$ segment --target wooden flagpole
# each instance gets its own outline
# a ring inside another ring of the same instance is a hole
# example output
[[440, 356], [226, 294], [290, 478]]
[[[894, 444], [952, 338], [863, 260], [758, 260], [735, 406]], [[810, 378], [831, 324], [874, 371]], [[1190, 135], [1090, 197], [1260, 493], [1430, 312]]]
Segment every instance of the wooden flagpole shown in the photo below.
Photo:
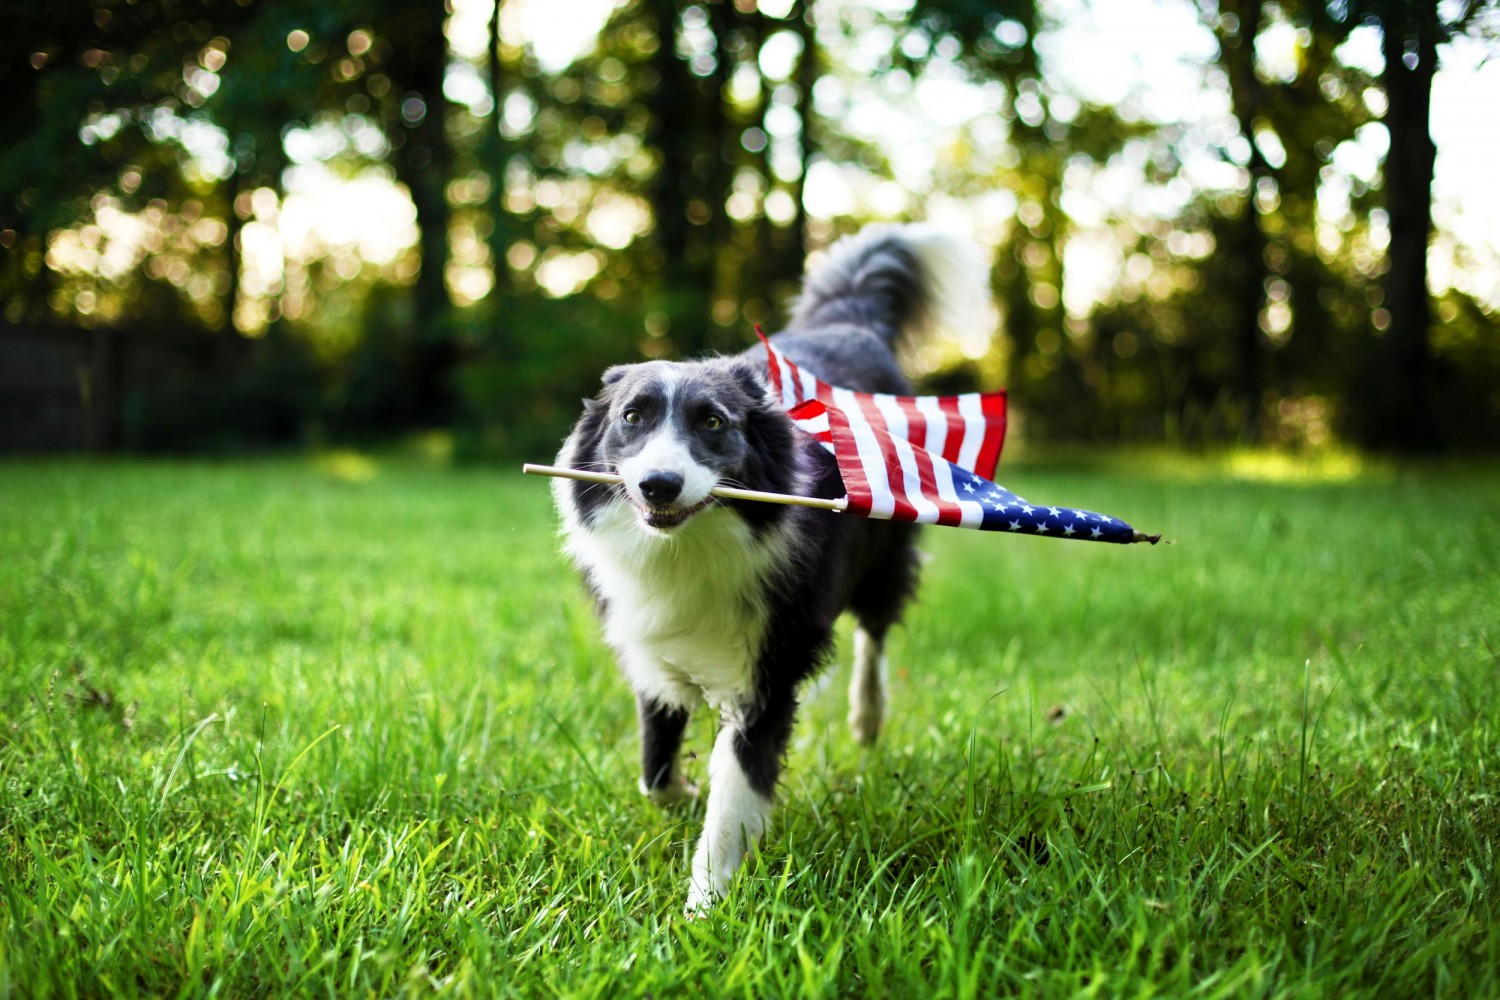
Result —
[[[848, 498], [827, 499], [741, 489], [729, 487], [716, 487], [709, 492], [716, 497], [807, 507], [842, 513], [848, 508]], [[609, 485], [619, 485], [624, 480], [620, 475], [527, 463], [521, 468], [524, 474], [557, 477]], [[1161, 541], [1161, 534], [1149, 534], [1136, 530], [1133, 534], [1132, 542], [1146, 542], [1154, 545]]]
[[[741, 489], [729, 487], [715, 487], [710, 491], [711, 495], [722, 498], [754, 501], [807, 507], [837, 512], [845, 511], [848, 504], [847, 498], [827, 499]], [[620, 475], [526, 463], [523, 467], [523, 473], [564, 478], [610, 485], [619, 485], [623, 480]]]

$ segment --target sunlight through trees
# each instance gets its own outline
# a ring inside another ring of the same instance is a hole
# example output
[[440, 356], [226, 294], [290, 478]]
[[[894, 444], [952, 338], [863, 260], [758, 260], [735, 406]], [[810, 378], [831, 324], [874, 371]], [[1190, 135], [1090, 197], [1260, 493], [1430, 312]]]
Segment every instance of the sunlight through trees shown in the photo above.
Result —
[[[604, 363], [744, 347], [753, 324], [778, 325], [807, 255], [869, 220], [923, 218], [969, 232], [992, 251], [999, 329], [951, 331], [916, 359], [932, 387], [1010, 387], [1026, 435], [1041, 439], [1272, 443], [1316, 450], [1335, 440], [1420, 451], [1493, 442], [1500, 427], [1497, 248], [1492, 232], [1462, 224], [1500, 209], [1450, 188], [1436, 206], [1435, 85], [1450, 60], [1478, 78], [1500, 30], [1500, 14], [1489, 0], [1410, 5], [1389, 0], [1035, 0], [856, 3], [851, 0], [624, 0], [276, 5], [253, 0], [168, 0], [125, 6], [97, 0], [20, 8], [2, 44], [8, 142], [0, 157], [0, 336], [44, 357], [49, 337], [93, 330], [84, 407], [105, 408], [115, 444], [188, 448], [235, 436], [317, 440], [447, 427], [475, 452], [511, 452], [552, 442]], [[189, 391], [205, 370], [198, 361], [155, 365], [135, 360], [149, 339], [162, 356], [214, 356], [224, 392]], [[257, 406], [279, 419], [235, 423]], [[102, 335], [117, 371], [100, 371]]]

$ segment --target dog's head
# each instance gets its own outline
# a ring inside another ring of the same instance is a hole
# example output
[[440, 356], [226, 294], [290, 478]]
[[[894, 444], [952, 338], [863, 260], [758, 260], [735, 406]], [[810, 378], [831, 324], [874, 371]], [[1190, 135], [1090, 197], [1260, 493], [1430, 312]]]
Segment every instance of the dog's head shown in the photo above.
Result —
[[792, 481], [794, 460], [791, 422], [773, 401], [755, 365], [740, 359], [719, 359], [703, 362], [650, 362], [607, 369], [598, 397], [585, 401], [585, 414], [574, 434], [571, 458], [576, 467], [615, 472], [623, 477], [623, 493], [578, 484], [573, 497], [586, 518], [603, 503], [632, 503], [644, 527], [664, 534], [678, 528], [709, 506], [721, 502], [709, 494], [715, 486], [725, 485], [784, 492]]

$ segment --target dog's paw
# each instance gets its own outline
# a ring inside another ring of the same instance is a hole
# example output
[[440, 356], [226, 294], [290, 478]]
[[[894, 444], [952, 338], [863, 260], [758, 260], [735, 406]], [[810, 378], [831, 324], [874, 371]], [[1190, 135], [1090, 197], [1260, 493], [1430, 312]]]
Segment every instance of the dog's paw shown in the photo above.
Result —
[[724, 896], [728, 890], [727, 880], [722, 885], [712, 879], [695, 877], [690, 883], [687, 901], [684, 908], [684, 916], [688, 919], [700, 919], [706, 917]]
[[680, 775], [674, 775], [671, 781], [665, 785], [655, 788], [648, 788], [643, 778], [639, 783], [639, 790], [659, 807], [667, 807], [694, 800], [699, 796], [699, 787]]
[[856, 742], [866, 746], [873, 745], [877, 740], [882, 727], [883, 717], [883, 706], [857, 703], [852, 706], [848, 716], [848, 722]]

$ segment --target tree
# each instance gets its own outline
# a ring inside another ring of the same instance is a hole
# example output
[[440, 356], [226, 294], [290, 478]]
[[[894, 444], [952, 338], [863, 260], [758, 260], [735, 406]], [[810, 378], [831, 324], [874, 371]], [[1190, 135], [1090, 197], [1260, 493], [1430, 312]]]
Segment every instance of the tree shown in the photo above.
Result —
[[489, 195], [490, 232], [488, 241], [494, 276], [492, 295], [503, 297], [509, 290], [507, 259], [511, 236], [505, 199], [506, 170], [508, 157], [508, 148], [503, 129], [504, 110], [507, 94], [507, 69], [504, 63], [501, 27], [505, 0], [495, 0], [486, 49], [486, 67], [493, 105], [487, 129], [484, 153], [489, 176]]
[[913, 8], [910, 23], [930, 44], [913, 48], [929, 53], [918, 60], [906, 56], [899, 40], [892, 64], [919, 64], [925, 59], [938, 58], [946, 40], [959, 42], [957, 58], [975, 80], [1002, 83], [1008, 103], [1006, 117], [1013, 156], [989, 176], [949, 179], [944, 187], [951, 193], [976, 193], [997, 184], [1012, 191], [1017, 201], [1016, 219], [998, 248], [993, 283], [1009, 353], [1007, 385], [1015, 404], [1027, 413], [1029, 433], [1039, 437], [1074, 437], [1088, 433], [1088, 408], [1075, 405], [1099, 379], [1090, 355], [1097, 349], [1084, 331], [1070, 326], [1064, 305], [1065, 281], [1064, 257], [1076, 227], [1063, 206], [1064, 177], [1072, 162], [1103, 164], [1149, 128], [1125, 121], [1111, 109], [1084, 105], [1065, 117], [1053, 108], [1059, 93], [1044, 65], [1037, 38], [1051, 27], [1045, 11], [1033, 0], [984, 3], [971, 0], [924, 0]]
[[1414, 451], [1434, 451], [1438, 446], [1429, 391], [1432, 367], [1430, 341], [1431, 312], [1427, 280], [1427, 257], [1431, 231], [1431, 190], [1437, 151], [1430, 134], [1431, 88], [1437, 65], [1436, 47], [1441, 27], [1435, 3], [1404, 3], [1382, 0], [1369, 12], [1382, 31], [1383, 70], [1381, 80], [1387, 99], [1386, 123], [1390, 138], [1383, 183], [1391, 233], [1388, 268], [1384, 284], [1384, 308], [1389, 320], [1384, 339], [1372, 354], [1375, 371], [1368, 403], [1366, 439], [1369, 444]]
[[1383, 67], [1380, 80], [1387, 99], [1385, 119], [1390, 141], [1384, 169], [1383, 187], [1390, 228], [1388, 266], [1383, 285], [1383, 330], [1371, 353], [1363, 407], [1363, 440], [1372, 446], [1414, 452], [1435, 452], [1444, 446], [1433, 399], [1435, 370], [1432, 341], [1432, 308], [1426, 263], [1432, 231], [1431, 205], [1436, 149], [1431, 136], [1431, 100], [1433, 79], [1438, 68], [1438, 45], [1472, 29], [1493, 0], [1465, 0], [1444, 20], [1436, 3], [1399, 0], [1364, 0], [1353, 5], [1353, 19], [1377, 26], [1381, 32]]
[[1256, 72], [1254, 45], [1261, 28], [1263, 8], [1262, 0], [1219, 0], [1218, 11], [1208, 18], [1220, 45], [1220, 61], [1228, 77], [1233, 113], [1248, 151], [1248, 185], [1238, 224], [1228, 227], [1222, 249], [1230, 259], [1233, 305], [1230, 315], [1230, 335], [1236, 360], [1236, 393], [1242, 412], [1243, 436], [1252, 442], [1259, 437], [1264, 392], [1262, 311], [1266, 300], [1266, 252], [1268, 244], [1262, 219], [1260, 192], [1274, 189], [1273, 173], [1257, 138], [1257, 120], [1263, 118], [1266, 103], [1265, 88]]
[[[55, 4], [28, 5], [11, 13], [8, 30], [0, 40], [0, 80], [8, 97], [0, 108], [0, 122], [9, 138], [0, 150], [0, 291], [6, 303], [6, 319], [43, 321], [66, 312], [50, 301], [61, 275], [46, 262], [48, 235], [89, 215], [99, 194], [114, 196], [127, 207], [156, 199], [169, 207], [189, 203], [201, 215], [212, 182], [185, 176], [189, 157], [180, 140], [183, 126], [207, 120], [201, 108], [210, 96], [196, 87], [217, 85], [218, 77], [201, 63], [211, 49], [222, 55], [224, 36], [244, 26], [252, 14], [229, 0], [165, 0], [156, 4], [93, 7], [86, 18], [76, 8]], [[92, 301], [111, 300], [99, 314], [109, 320], [180, 315], [191, 323], [195, 310], [178, 289], [158, 276], [136, 274], [130, 303], [109, 289], [87, 289]], [[214, 253], [199, 245], [181, 250], [192, 254], [197, 272]]]
[[384, 68], [391, 81], [391, 103], [399, 102], [397, 115], [385, 117], [397, 178], [408, 188], [415, 209], [420, 237], [421, 266], [414, 291], [413, 346], [410, 392], [411, 419], [439, 426], [449, 420], [453, 414], [452, 377], [457, 357], [446, 278], [450, 213], [446, 188], [453, 175], [453, 153], [446, 130], [450, 106], [443, 87], [449, 56], [444, 31], [446, 15], [444, 0], [422, 0], [416, 3], [396, 5], [383, 20], [382, 28], [393, 40]]
[[666, 311], [678, 336], [689, 335], [684, 327], [706, 319], [706, 310], [676, 303], [679, 296], [696, 299], [706, 285], [705, 279], [694, 281], [689, 262], [691, 224], [688, 216], [693, 155], [696, 145], [692, 127], [692, 106], [693, 78], [677, 52], [678, 20], [677, 4], [671, 0], [652, 0], [651, 13], [656, 29], [656, 48], [651, 62], [658, 82], [647, 99], [651, 120], [648, 142], [659, 158], [649, 190], [655, 224], [655, 243], [661, 257], [661, 284], [668, 303]]
[[[1362, 340], [1366, 307], [1344, 308], [1350, 286], [1364, 284], [1365, 275], [1344, 269], [1319, 247], [1317, 206], [1325, 172], [1338, 145], [1353, 138], [1371, 117], [1360, 96], [1372, 83], [1362, 70], [1342, 64], [1334, 54], [1354, 25], [1320, 0], [1287, 0], [1273, 5], [1257, 0], [1225, 0], [1200, 7], [1205, 22], [1214, 30], [1242, 147], [1247, 178], [1238, 215], [1215, 223], [1219, 253], [1229, 258], [1221, 266], [1232, 309], [1225, 318], [1233, 346], [1234, 418], [1245, 441], [1264, 439], [1268, 403], [1288, 395], [1341, 390]], [[1255, 47], [1264, 30], [1274, 28], [1295, 31], [1290, 66], [1272, 69], [1259, 63]], [[1339, 317], [1358, 315], [1358, 324]]]

